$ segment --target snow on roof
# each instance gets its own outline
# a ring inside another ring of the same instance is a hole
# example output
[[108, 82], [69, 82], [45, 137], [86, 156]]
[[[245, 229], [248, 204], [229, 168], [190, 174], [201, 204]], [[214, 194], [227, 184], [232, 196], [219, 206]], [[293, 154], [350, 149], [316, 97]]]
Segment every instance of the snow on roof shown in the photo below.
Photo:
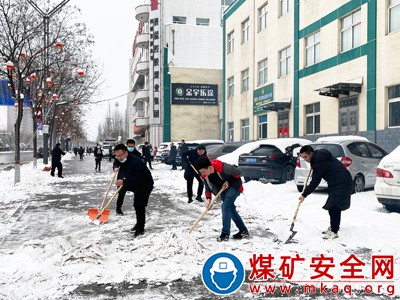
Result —
[[346, 136], [332, 136], [322, 137], [317, 139], [317, 142], [339, 142], [356, 140], [361, 141], [369, 141], [367, 138], [359, 136], [353, 135], [350, 135]]
[[217, 158], [220, 160], [227, 163], [234, 164], [238, 165], [239, 154], [248, 153], [256, 149], [261, 145], [273, 145], [275, 146], [284, 153], [286, 148], [287, 147], [297, 143], [301, 145], [305, 145], [311, 143], [311, 141], [306, 139], [298, 138], [276, 138], [278, 139], [257, 140], [259, 141], [250, 142], [243, 145], [232, 152], [219, 157]]

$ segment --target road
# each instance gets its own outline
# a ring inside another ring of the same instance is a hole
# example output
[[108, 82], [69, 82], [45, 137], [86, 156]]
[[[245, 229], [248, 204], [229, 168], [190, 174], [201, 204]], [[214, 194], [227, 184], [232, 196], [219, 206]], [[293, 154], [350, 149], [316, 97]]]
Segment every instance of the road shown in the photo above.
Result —
[[[13, 164], [14, 164], [15, 158], [15, 153], [13, 152], [0, 152], [0, 172], [3, 168], [4, 169]], [[20, 160], [22, 164], [30, 162], [33, 160], [33, 155], [32, 151], [22, 151], [24, 152], [20, 152]]]

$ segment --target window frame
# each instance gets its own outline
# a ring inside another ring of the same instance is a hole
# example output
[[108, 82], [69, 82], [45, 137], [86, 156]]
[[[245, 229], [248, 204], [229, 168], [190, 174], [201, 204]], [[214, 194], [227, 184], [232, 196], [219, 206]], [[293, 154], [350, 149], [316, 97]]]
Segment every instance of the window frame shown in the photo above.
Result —
[[[260, 86], [268, 82], [268, 58], [266, 58], [258, 62], [258, 86]], [[261, 68], [261, 63], [264, 63], [265, 61], [265, 65], [262, 67]], [[263, 81], [261, 81], [261, 78], [263, 77]], [[261, 75], [262, 73], [263, 75], [262, 77]]]
[[[187, 17], [181, 16], [172, 16], [173, 21], [172, 19], [173, 24], [186, 24], [187, 20]], [[184, 19], [184, 23], [183, 21], [175, 21], [174, 18], [180, 18]]]
[[234, 96], [234, 76], [232, 76], [228, 78], [227, 81], [228, 90], [227, 91], [227, 98], [235, 97]]
[[227, 123], [228, 127], [228, 132], [227, 130], [228, 136], [228, 140], [229, 142], [233, 142], [234, 140], [234, 122], [229, 122]]
[[[267, 28], [268, 24], [268, 3], [266, 3], [258, 9], [258, 30], [259, 32]], [[263, 12], [264, 8], [266, 10]]]
[[249, 26], [250, 28], [249, 18], [248, 18], [242, 22], [241, 25], [241, 43], [244, 44], [244, 43], [249, 41]]
[[[318, 102], [314, 103], [308, 104], [304, 106], [305, 118], [305, 135], [311, 135], [320, 134], [321, 132], [321, 115], [320, 102]], [[308, 123], [307, 121], [310, 117], [312, 120], [312, 132], [308, 132]], [[319, 125], [318, 123], [319, 132], [316, 132], [316, 119], [317, 115], [319, 117], [318, 120]], [[307, 107], [312, 107], [312, 112], [308, 113], [307, 111]], [[316, 105], [318, 105], [318, 111], [316, 111]]]
[[[388, 115], [388, 128], [396, 128], [400, 127], [400, 117], [399, 119], [399, 123], [397, 124], [391, 125], [391, 104], [396, 103], [397, 105], [400, 101], [400, 84], [398, 85], [396, 85], [388, 87], [388, 111], [387, 109]], [[394, 93], [391, 93], [390, 89], [396, 89], [392, 92]]]
[[[258, 117], [258, 139], [267, 139], [268, 137], [268, 119], [267, 114], [259, 116]], [[265, 131], [265, 138], [263, 135], [264, 131], [263, 128], [264, 124], [266, 126]], [[264, 117], [265, 117], [265, 121], [264, 121], [260, 119]]]
[[249, 68], [246, 69], [241, 71], [241, 93], [245, 92], [249, 90]]
[[[250, 140], [250, 123], [249, 118], [245, 118], [247, 119], [241, 119], [241, 141], [246, 141]], [[247, 122], [247, 124], [244, 123]], [[247, 136], [247, 140], [246, 138]]]
[[[196, 25], [199, 26], [209, 26], [210, 24], [210, 19], [208, 18], [196, 18]], [[200, 22], [200, 20], [207, 21], [205, 22]]]
[[[360, 46], [361, 44], [361, 9], [359, 9], [345, 16], [340, 19], [341, 24], [340, 39], [340, 49], [341, 53], [352, 50], [353, 49]], [[343, 36], [344, 32], [346, 32], [348, 31], [350, 32], [351, 42], [350, 48], [346, 49], [344, 49]], [[343, 24], [345, 19], [349, 17], [351, 17], [351, 25], [345, 28]], [[355, 28], [359, 29], [359, 34], [358, 39], [359, 43], [355, 45], [355, 32], [354, 34]], [[355, 24], [353, 19], [355, 14], [359, 14], [359, 19], [357, 23], [356, 22]]]
[[228, 42], [227, 49], [228, 47], [227, 51], [228, 49], [228, 54], [234, 52], [234, 30], [233, 30], [229, 33], [228, 32], [227, 40]]
[[392, 1], [395, 2], [391, 4], [391, 0], [389, 0], [388, 3], [388, 33], [396, 32], [396, 31], [400, 30], [400, 21], [398, 27], [394, 29], [391, 29], [391, 17], [392, 9], [400, 9], [400, 1], [398, 0]]
[[[307, 67], [315, 64], [320, 62], [320, 32], [319, 30], [315, 32], [306, 37], [305, 38], [305, 66]], [[308, 60], [308, 51], [311, 50], [312, 52], [312, 60], [310, 63]], [[313, 41], [312, 45], [308, 46], [308, 39], [310, 38], [313, 37]], [[318, 41], [316, 41], [316, 37], [318, 33]]]
[[[280, 0], [279, 7], [279, 17], [281, 17], [286, 14], [290, 11], [290, 5], [291, 0]], [[284, 11], [284, 5], [283, 7], [284, 2], [286, 4], [285, 8], [286, 8]]]
[[[291, 55], [291, 46], [289, 46], [279, 51], [279, 78], [286, 76], [289, 74], [290, 74], [291, 68], [290, 69]], [[282, 62], [285, 62], [285, 73], [282, 72]], [[283, 58], [282, 59], [282, 54], [286, 52], [286, 56]]]

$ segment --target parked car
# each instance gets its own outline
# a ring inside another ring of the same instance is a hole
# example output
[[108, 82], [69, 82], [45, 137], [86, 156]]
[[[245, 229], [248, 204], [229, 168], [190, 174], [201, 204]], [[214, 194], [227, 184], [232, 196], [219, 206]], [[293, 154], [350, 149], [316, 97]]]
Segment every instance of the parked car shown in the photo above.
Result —
[[[362, 192], [366, 188], [371, 188], [374, 186], [376, 178], [375, 171], [380, 160], [388, 153], [377, 145], [371, 142], [367, 138], [356, 136], [331, 136], [317, 139], [317, 141], [310, 144], [314, 150], [325, 149], [331, 152], [332, 155], [342, 162], [345, 167], [350, 171], [353, 179], [353, 192]], [[309, 163], [305, 162], [300, 156], [297, 157], [294, 181], [297, 186], [298, 191], [302, 191], [304, 183], [306, 179], [309, 168]], [[323, 188], [327, 188], [327, 183], [323, 179], [318, 187]]]
[[380, 161], [376, 170], [376, 181], [374, 187], [375, 193], [377, 197], [378, 202], [384, 205], [388, 210], [393, 211], [398, 211], [400, 208], [400, 146], [399, 146]]
[[249, 141], [242, 141], [238, 142], [230, 142], [226, 144], [211, 145], [207, 147], [207, 152], [209, 156], [210, 160], [216, 159], [221, 156], [232, 152], [241, 146], [247, 143]]
[[[295, 159], [293, 156], [293, 149], [311, 142], [309, 140], [298, 138], [280, 138], [276, 139], [269, 139], [250, 142], [240, 147], [231, 153], [218, 158], [229, 163], [237, 164], [241, 170], [245, 181], [256, 180], [267, 182], [276, 182], [283, 183], [293, 179], [295, 164]], [[236, 155], [239, 159], [234, 159]]]
[[[165, 142], [167, 143], [161, 143], [158, 148], [156, 155], [155, 160], [162, 161], [163, 161], [163, 157], [167, 156], [169, 153], [170, 142]], [[163, 154], [164, 152], [164, 156]]]

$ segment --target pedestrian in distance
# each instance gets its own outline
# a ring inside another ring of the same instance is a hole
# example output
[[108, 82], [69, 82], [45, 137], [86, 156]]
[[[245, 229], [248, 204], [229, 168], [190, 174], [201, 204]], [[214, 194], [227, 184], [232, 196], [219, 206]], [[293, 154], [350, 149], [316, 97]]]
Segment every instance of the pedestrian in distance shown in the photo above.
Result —
[[109, 147], [109, 154], [108, 152], [109, 158], [110, 163], [112, 159], [113, 148], [111, 144]]
[[187, 189], [188, 203], [194, 202], [192, 201], [193, 194], [193, 183], [195, 177], [198, 182], [197, 196], [196, 200], [200, 202], [204, 202], [201, 196], [203, 192], [204, 186], [202, 179], [195, 168], [197, 162], [200, 157], [207, 157], [206, 147], [201, 143], [196, 149], [192, 149], [182, 154], [182, 161], [186, 161], [186, 167], [184, 177], [187, 182]]
[[103, 150], [99, 144], [97, 144], [94, 149], [95, 166], [95, 170], [100, 172], [101, 170], [101, 162], [103, 158]]
[[145, 142], [145, 144], [142, 149], [142, 152], [145, 163], [147, 166], [147, 162], [149, 164], [149, 168], [152, 169], [153, 169], [151, 163], [152, 158], [151, 153], [150, 144], [147, 142]]
[[155, 159], [158, 151], [158, 147], [155, 146], [153, 151], [152, 158], [154, 162]]
[[134, 155], [129, 153], [126, 146], [122, 144], [115, 145], [115, 156], [121, 163], [118, 173], [116, 183], [118, 187], [122, 185], [126, 191], [132, 191], [134, 194], [134, 199], [133, 204], [136, 214], [136, 223], [131, 230], [134, 234], [135, 237], [144, 234], [145, 223], [146, 219], [146, 207], [148, 203], [149, 197], [152, 191], [154, 183], [151, 173], [142, 160]]
[[233, 235], [234, 240], [249, 237], [249, 232], [242, 219], [236, 209], [235, 202], [237, 198], [243, 190], [243, 187], [241, 179], [242, 170], [235, 166], [215, 159], [211, 161], [206, 157], [199, 157], [197, 164], [197, 168], [205, 180], [205, 195], [207, 200], [206, 205], [207, 209], [211, 209], [211, 194], [216, 195], [222, 188], [223, 190], [220, 196], [222, 203], [221, 209], [222, 211], [222, 227], [221, 234], [216, 240], [220, 242], [229, 240], [231, 228], [231, 222], [232, 220], [240, 231]]
[[328, 198], [323, 208], [329, 211], [330, 218], [330, 227], [326, 230], [322, 232], [324, 234], [323, 239], [333, 239], [338, 238], [338, 233], [341, 221], [341, 212], [349, 208], [351, 200], [351, 195], [353, 187], [352, 176], [345, 166], [338, 160], [326, 149], [314, 150], [310, 145], [305, 145], [300, 150], [300, 156], [307, 162], [309, 162], [312, 169], [312, 179], [310, 183], [299, 197], [299, 201], [303, 201], [309, 195], [317, 188], [322, 178], [328, 183]]
[[184, 138], [183, 140], [182, 138], [181, 143], [179, 146], [181, 158], [181, 166], [182, 166], [181, 170], [185, 170], [187, 165], [186, 161], [183, 158], [183, 154], [188, 152], [189, 150], [187, 143], [186, 145]]
[[56, 167], [58, 172], [58, 177], [63, 178], [64, 178], [62, 175], [62, 171], [63, 167], [61, 161], [61, 157], [66, 154], [60, 147], [60, 143], [57, 143], [55, 147], [52, 150], [52, 162], [51, 171], [50, 175], [54, 177]]
[[80, 160], [83, 160], [83, 156], [85, 151], [83, 147], [81, 145], [79, 149], [78, 148], [78, 153], [80, 157]]
[[[121, 216], [124, 215], [123, 210], [122, 212], [122, 207], [124, 200], [125, 195], [127, 190], [126, 190], [124, 186], [123, 186], [118, 195], [118, 196], [116, 204], [116, 214]], [[135, 148], [135, 141], [132, 139], [128, 139], [126, 143], [128, 153], [133, 155], [140, 159], [141, 155], [139, 151]], [[113, 164], [113, 171], [117, 173], [121, 164], [121, 163], [115, 156]]]
[[170, 150], [169, 154], [170, 160], [172, 166], [171, 170], [177, 170], [176, 155], [177, 157], [177, 149], [174, 143], [172, 141], [170, 144]]

